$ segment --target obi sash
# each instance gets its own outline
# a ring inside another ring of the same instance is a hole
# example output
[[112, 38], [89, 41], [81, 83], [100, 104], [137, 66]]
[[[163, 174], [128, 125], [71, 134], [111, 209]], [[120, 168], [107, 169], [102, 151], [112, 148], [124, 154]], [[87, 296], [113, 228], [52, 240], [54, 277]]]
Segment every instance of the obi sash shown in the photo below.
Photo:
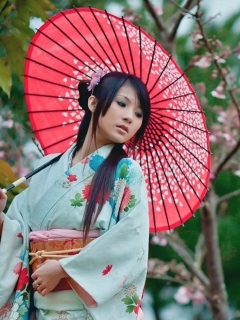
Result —
[[[87, 237], [85, 241], [83, 241], [83, 232], [78, 230], [58, 229], [53, 229], [48, 231], [42, 230], [38, 231], [30, 232], [29, 236], [30, 244], [30, 252], [29, 254], [32, 258], [30, 262], [32, 272], [35, 272], [38, 266], [44, 262], [48, 259], [54, 259], [58, 260], [79, 253], [83, 247], [99, 236], [99, 230], [90, 230]], [[72, 290], [72, 289], [66, 278], [62, 278], [53, 291], [68, 290]]]

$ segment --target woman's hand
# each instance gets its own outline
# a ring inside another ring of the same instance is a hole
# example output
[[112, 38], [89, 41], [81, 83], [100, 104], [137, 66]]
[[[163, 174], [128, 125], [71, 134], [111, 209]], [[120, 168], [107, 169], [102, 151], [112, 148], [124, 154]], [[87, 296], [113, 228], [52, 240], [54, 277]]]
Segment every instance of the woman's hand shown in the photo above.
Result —
[[1, 188], [0, 191], [0, 212], [2, 212], [5, 208], [7, 200], [7, 196], [6, 195], [2, 190]]
[[49, 259], [39, 266], [35, 272], [31, 276], [34, 281], [33, 284], [33, 288], [39, 292], [42, 296], [46, 295], [54, 289], [62, 278], [64, 278], [68, 277], [68, 275], [61, 266], [59, 262], [60, 261]]
[[7, 196], [6, 195], [2, 190], [1, 188], [0, 191], [0, 237], [2, 233], [3, 224], [4, 220], [4, 215], [3, 211], [5, 208], [7, 200]]

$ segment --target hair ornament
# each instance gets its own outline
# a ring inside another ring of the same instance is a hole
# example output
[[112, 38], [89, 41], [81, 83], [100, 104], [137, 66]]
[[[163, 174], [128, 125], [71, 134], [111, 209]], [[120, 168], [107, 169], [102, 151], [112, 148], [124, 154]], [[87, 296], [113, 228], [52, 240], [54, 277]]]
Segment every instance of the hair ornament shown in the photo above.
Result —
[[87, 86], [88, 91], [93, 91], [94, 87], [99, 84], [100, 80], [105, 74], [105, 72], [101, 69], [100, 69], [96, 71], [97, 72], [93, 74], [92, 78], [88, 87]]

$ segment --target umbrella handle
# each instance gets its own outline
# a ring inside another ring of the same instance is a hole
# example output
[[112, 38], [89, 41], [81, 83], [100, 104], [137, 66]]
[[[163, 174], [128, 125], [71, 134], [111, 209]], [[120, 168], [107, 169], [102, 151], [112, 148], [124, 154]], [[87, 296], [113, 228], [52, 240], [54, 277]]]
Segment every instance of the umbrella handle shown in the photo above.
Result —
[[28, 179], [24, 176], [17, 180], [7, 187], [3, 189], [2, 188], [3, 193], [7, 193], [8, 191], [21, 184], [27, 180]]
[[59, 154], [58, 156], [52, 159], [48, 162], [37, 168], [31, 172], [15, 181], [10, 185], [3, 189], [1, 190], [5, 193], [6, 193], [10, 190], [26, 181], [26, 180], [42, 170], [55, 162], [59, 160], [62, 155], [63, 154]]

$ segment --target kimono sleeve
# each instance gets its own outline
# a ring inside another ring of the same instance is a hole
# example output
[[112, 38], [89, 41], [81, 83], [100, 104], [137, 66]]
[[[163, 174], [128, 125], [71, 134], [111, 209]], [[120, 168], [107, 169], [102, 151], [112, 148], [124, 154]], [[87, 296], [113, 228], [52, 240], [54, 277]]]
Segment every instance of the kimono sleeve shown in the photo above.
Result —
[[21, 208], [25, 200], [25, 197], [27, 190], [25, 190], [15, 197], [4, 219], [3, 231], [2, 233], [0, 247], [0, 290], [0, 307], [2, 307], [10, 297], [14, 291], [18, 280], [22, 264], [22, 254], [24, 254], [26, 234], [24, 236], [24, 231], [27, 232], [26, 228], [24, 226], [24, 221], [23, 217], [21, 213]]
[[60, 260], [61, 265], [69, 276], [77, 283], [97, 302], [98, 306], [102, 305], [120, 292], [125, 287], [131, 284], [136, 288], [139, 298], [142, 294], [143, 286], [146, 278], [148, 249], [149, 230], [148, 207], [146, 189], [144, 178], [140, 166], [133, 160], [128, 159], [119, 165], [116, 179], [125, 181], [125, 186], [121, 193], [121, 199], [116, 199], [119, 204], [119, 221], [109, 230], [86, 246], [79, 254], [71, 257]]

